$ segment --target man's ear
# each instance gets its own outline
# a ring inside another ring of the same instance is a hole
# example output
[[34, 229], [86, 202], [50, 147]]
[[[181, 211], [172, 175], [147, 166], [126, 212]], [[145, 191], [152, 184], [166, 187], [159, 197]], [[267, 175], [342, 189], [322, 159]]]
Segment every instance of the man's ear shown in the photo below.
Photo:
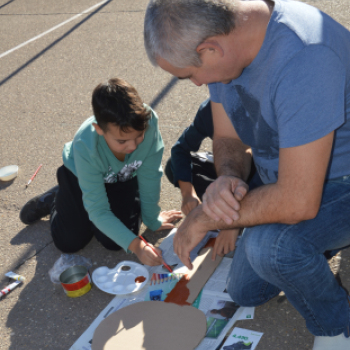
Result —
[[217, 52], [222, 58], [224, 55], [224, 51], [221, 45], [215, 40], [208, 40], [198, 45], [196, 49], [197, 53], [200, 54], [204, 53], [205, 49], [206, 50], [213, 52]]
[[103, 136], [104, 134], [104, 132], [98, 124], [94, 123], [92, 123], [92, 124], [96, 131], [98, 135]]

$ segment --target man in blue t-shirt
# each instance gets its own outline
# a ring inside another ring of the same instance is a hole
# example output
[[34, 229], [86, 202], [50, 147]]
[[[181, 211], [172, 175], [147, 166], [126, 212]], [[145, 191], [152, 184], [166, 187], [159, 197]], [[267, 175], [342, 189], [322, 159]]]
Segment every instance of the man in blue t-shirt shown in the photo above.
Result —
[[[306, 320], [306, 325], [315, 338], [314, 349], [350, 348], [350, 301], [346, 292], [336, 281], [323, 254], [327, 250], [340, 249], [350, 244], [350, 32], [318, 9], [299, 2], [286, 0], [264, 1], [213, 0], [186, 1], [182, 0], [151, 0], [145, 16], [145, 46], [151, 62], [181, 79], [190, 79], [195, 85], [209, 84], [214, 125], [213, 150], [218, 179], [209, 186], [203, 198], [203, 204], [192, 210], [178, 230], [174, 240], [174, 249], [184, 263], [191, 268], [189, 254], [209, 229], [223, 229], [246, 228], [237, 248], [227, 282], [227, 289], [234, 301], [244, 306], [258, 306], [284, 291], [288, 299]], [[263, 185], [249, 192], [246, 182], [250, 169], [252, 155]]]

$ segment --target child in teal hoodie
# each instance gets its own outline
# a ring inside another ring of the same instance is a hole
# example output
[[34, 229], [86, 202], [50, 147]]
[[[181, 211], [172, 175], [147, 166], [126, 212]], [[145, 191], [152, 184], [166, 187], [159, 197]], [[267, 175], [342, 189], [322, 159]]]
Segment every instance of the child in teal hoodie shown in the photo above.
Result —
[[[158, 126], [158, 118], [153, 110], [142, 102], [136, 90], [129, 84], [121, 79], [113, 78], [106, 83], [98, 85], [94, 90], [92, 97], [93, 116], [87, 119], [78, 130], [73, 140], [65, 145], [63, 151], [63, 164], [57, 172], [59, 186], [41, 196], [38, 196], [24, 206], [20, 215], [21, 220], [27, 224], [39, 219], [40, 207], [49, 206], [55, 197], [51, 213], [51, 232], [56, 247], [64, 252], [74, 252], [84, 247], [94, 235], [107, 249], [117, 250], [122, 248], [126, 251], [134, 252], [142, 263], [149, 265], [159, 265], [163, 261], [137, 237], [142, 220], [147, 227], [154, 231], [173, 227], [172, 222], [181, 217], [181, 212], [177, 211], [160, 212], [159, 202], [160, 194], [160, 184], [162, 173], [161, 162], [164, 146]], [[55, 194], [49, 197], [48, 193]]]

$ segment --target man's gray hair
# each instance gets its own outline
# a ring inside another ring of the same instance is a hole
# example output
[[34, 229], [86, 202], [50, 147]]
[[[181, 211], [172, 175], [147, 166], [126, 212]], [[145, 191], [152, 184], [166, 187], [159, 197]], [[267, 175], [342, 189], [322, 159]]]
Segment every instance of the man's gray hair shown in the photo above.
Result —
[[176, 67], [183, 68], [189, 66], [201, 66], [200, 55], [196, 52], [196, 48], [208, 38], [217, 35], [227, 35], [235, 28], [235, 6], [236, 0], [150, 0], [146, 12], [144, 26], [144, 41], [146, 50], [149, 58], [153, 65], [157, 66], [157, 59], [161, 57]]

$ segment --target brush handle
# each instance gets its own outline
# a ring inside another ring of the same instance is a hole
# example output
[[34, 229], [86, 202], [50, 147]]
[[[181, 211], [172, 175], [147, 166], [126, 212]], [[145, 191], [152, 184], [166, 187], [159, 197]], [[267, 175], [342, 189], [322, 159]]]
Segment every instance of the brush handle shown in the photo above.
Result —
[[[147, 245], [147, 246], [151, 248], [154, 253], [159, 257], [161, 257], [158, 253], [153, 247], [149, 245], [147, 241], [141, 236], [138, 237]], [[170, 273], [173, 273], [172, 269], [164, 262], [164, 259], [163, 262], [164, 266], [168, 269]]]

